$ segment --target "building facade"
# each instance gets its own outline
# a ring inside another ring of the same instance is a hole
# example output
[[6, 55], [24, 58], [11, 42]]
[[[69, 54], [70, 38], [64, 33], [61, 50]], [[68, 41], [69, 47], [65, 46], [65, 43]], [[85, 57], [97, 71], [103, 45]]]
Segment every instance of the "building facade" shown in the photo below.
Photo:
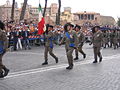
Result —
[[[107, 16], [103, 16], [99, 14], [101, 13], [91, 12], [85, 12], [87, 11], [82, 12], [72, 13], [71, 11], [71, 7], [64, 7], [64, 11], [62, 12], [61, 13], [60, 21], [62, 22], [59, 22], [63, 25], [68, 22], [70, 22], [74, 24], [85, 25], [103, 25], [107, 24], [114, 25], [116, 23], [113, 17]], [[52, 3], [49, 8], [48, 6], [46, 9], [45, 20], [46, 24], [47, 23], [55, 25], [56, 21], [56, 17], [58, 13], [58, 5], [56, 3]], [[38, 22], [39, 21], [38, 17], [39, 19], [39, 12], [38, 7], [32, 7], [31, 5], [27, 5], [26, 8], [24, 19], [30, 21], [34, 21]], [[5, 5], [0, 6], [0, 12], [1, 10], [0, 16], [0, 20], [5, 21], [10, 21], [12, 5], [11, 5], [9, 0], [7, 0]], [[23, 4], [21, 4], [21, 8], [18, 8], [18, 5], [16, 1], [15, 5], [14, 18], [15, 22], [19, 22], [21, 12]], [[44, 11], [44, 8], [42, 8], [42, 11]]]
[[[45, 19], [46, 23], [52, 22], [52, 24], [55, 23], [56, 19], [56, 14], [58, 10], [58, 7], [56, 3], [52, 3], [51, 6], [46, 8]], [[38, 7], [32, 7], [31, 5], [27, 5], [26, 8], [24, 19], [30, 21], [37, 21], [38, 23], [39, 13]], [[11, 13], [12, 5], [11, 5], [9, 0], [7, 0], [5, 5], [1, 5], [0, 8], [1, 13], [0, 14], [0, 20], [5, 21], [10, 21], [11, 20], [10, 16], [11, 18]], [[22, 2], [20, 9], [19, 7], [18, 9], [18, 5], [16, 1], [15, 5], [14, 18], [15, 22], [19, 22], [21, 12], [23, 4]], [[44, 11], [44, 8], [42, 8], [42, 11]]]
[[61, 24], [63, 25], [68, 22], [71, 23], [73, 23], [74, 22], [73, 13], [71, 13], [71, 8], [69, 7], [64, 7], [64, 12], [61, 13]]
[[82, 12], [74, 13], [74, 22], [75, 24], [84, 25], [107, 25], [107, 24], [111, 25], [115, 25], [115, 23], [116, 23], [114, 18], [109, 16], [103, 16], [99, 14], [101, 13], [91, 12], [87, 12], [86, 11]]

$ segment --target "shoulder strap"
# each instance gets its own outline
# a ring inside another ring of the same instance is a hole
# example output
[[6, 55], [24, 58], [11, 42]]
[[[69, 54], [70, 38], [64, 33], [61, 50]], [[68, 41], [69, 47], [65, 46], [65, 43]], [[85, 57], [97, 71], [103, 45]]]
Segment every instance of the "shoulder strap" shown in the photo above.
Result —
[[72, 41], [73, 39], [70, 38], [70, 34], [68, 32], [64, 33], [66, 34], [66, 37]]
[[[71, 39], [69, 33], [67, 32], [65, 33], [67, 38], [71, 41], [73, 41], [72, 37]], [[71, 47], [75, 47], [75, 44], [74, 43], [70, 43], [69, 46]]]

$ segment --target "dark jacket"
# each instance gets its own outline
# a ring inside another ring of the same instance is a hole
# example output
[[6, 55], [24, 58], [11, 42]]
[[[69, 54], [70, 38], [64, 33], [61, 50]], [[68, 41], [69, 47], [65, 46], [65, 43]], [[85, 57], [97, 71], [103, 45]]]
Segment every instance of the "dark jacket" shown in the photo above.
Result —
[[22, 31], [22, 35], [23, 39], [28, 39], [30, 34], [29, 31]]

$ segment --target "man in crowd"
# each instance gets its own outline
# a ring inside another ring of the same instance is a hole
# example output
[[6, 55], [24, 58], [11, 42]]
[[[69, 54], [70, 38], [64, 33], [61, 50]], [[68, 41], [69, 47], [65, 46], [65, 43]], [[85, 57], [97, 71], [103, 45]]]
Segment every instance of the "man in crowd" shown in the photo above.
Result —
[[28, 48], [29, 49], [31, 49], [29, 41], [29, 35], [30, 35], [28, 26], [25, 26], [22, 32], [23, 41], [25, 50]]

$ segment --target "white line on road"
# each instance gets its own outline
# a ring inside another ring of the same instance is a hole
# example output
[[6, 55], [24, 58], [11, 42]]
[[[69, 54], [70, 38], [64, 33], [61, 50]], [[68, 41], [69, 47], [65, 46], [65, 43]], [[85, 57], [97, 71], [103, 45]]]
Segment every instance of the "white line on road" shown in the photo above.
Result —
[[36, 52], [32, 53], [34, 52], [10, 52], [10, 54], [15, 54], [28, 55], [39, 55], [43, 53], [38, 52], [34, 53]]
[[[62, 65], [58, 65], [46, 67], [34, 69], [23, 71], [12, 73], [11, 73], [5, 78], [10, 78], [22, 76], [33, 74], [34, 74], [47, 71], [59, 69], [64, 68], [69, 64], [60, 64]], [[85, 60], [80, 62], [76, 62], [74, 63], [75, 65], [76, 66], [88, 64], [92, 63], [90, 62], [94, 60], [92, 59], [90, 60]], [[120, 54], [117, 54], [115, 55], [104, 57], [103, 61], [104, 60], [109, 60], [117, 58], [120, 58]]]

